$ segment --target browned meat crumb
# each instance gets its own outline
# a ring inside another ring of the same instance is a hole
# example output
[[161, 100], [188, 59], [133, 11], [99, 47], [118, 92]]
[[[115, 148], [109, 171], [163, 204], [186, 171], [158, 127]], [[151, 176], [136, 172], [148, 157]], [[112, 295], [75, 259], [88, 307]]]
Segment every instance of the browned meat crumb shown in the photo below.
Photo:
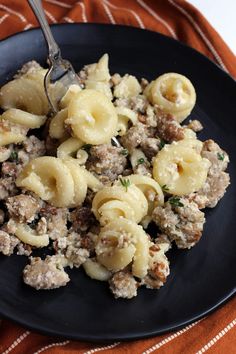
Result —
[[81, 237], [78, 233], [74, 232], [71, 232], [66, 239], [66, 245], [65, 256], [68, 261], [68, 262], [71, 267], [75, 266], [77, 268], [81, 266], [86, 260], [89, 256], [90, 254], [88, 249], [82, 247]]
[[164, 233], [169, 237], [171, 241], [175, 241], [179, 248], [191, 248], [198, 242], [201, 237], [205, 220], [204, 213], [199, 210], [196, 203], [185, 198], [180, 198], [180, 202], [184, 205], [182, 206], [173, 206], [170, 202], [166, 202], [164, 206], [158, 206], [154, 209], [153, 214], [153, 219], [155, 223], [159, 226], [160, 230]]
[[191, 129], [195, 132], [198, 132], [202, 130], [203, 128], [203, 127], [200, 121], [198, 120], [192, 120], [192, 122], [191, 120], [187, 126], [187, 128]]
[[3, 177], [5, 178], [0, 178], [0, 200], [4, 200], [10, 196], [17, 194], [17, 189], [16, 187], [14, 178], [10, 177]]
[[[150, 168], [150, 163], [147, 161], [146, 160], [143, 164], [139, 164], [135, 166], [134, 165], [133, 171], [133, 173], [137, 174], [151, 177], [152, 175], [151, 166]], [[132, 172], [130, 173], [128, 174], [132, 174]]]
[[32, 249], [30, 245], [24, 244], [21, 242], [19, 242], [17, 246], [17, 255], [22, 255], [27, 256], [27, 257], [31, 255], [32, 251]]
[[32, 221], [37, 216], [35, 215], [39, 212], [41, 205], [41, 204], [40, 200], [33, 197], [30, 195], [20, 194], [13, 197], [8, 198], [6, 202], [6, 204], [10, 218], [12, 218], [16, 219], [20, 222], [24, 222], [28, 223]]
[[125, 107], [129, 108], [135, 112], [145, 114], [148, 105], [149, 105], [148, 101], [146, 97], [142, 95], [139, 95], [134, 97], [128, 98], [120, 98], [115, 100], [114, 105], [120, 107]]
[[228, 173], [224, 172], [226, 169], [229, 162], [229, 158], [226, 152], [219, 147], [220, 146], [210, 139], [204, 142], [203, 147], [201, 154], [203, 157], [208, 159], [211, 163], [206, 181], [203, 187], [196, 193], [190, 195], [190, 199], [194, 200], [199, 206], [199, 208], [203, 208], [208, 207], [212, 208], [216, 206], [219, 200], [222, 198], [226, 191], [226, 189], [230, 183], [230, 178]]
[[141, 144], [142, 141], [146, 139], [150, 135], [149, 130], [147, 126], [141, 123], [136, 123], [138, 124], [134, 126], [129, 129], [126, 134], [121, 137], [121, 144], [131, 152], [137, 147]]
[[41, 156], [45, 155], [46, 151], [45, 146], [45, 142], [38, 139], [36, 136], [32, 135], [26, 139], [22, 144], [24, 148], [24, 149], [29, 155], [31, 160], [32, 159]]
[[124, 271], [120, 271], [116, 273], [115, 273], [109, 281], [110, 289], [113, 294], [116, 298], [125, 298], [129, 299], [134, 297], [137, 296], [137, 290], [138, 284], [137, 282], [130, 272]]
[[0, 253], [2, 253], [4, 255], [9, 256], [12, 254], [13, 254], [15, 248], [19, 242], [18, 238], [15, 237], [2, 230], [0, 230]]
[[19, 166], [14, 162], [5, 162], [1, 164], [3, 165], [2, 166], [1, 171], [3, 176], [6, 177], [13, 177], [15, 179], [17, 176], [19, 172]]
[[93, 146], [90, 150], [90, 155], [86, 163], [86, 167], [89, 171], [94, 172], [99, 175], [103, 175], [107, 176], [111, 180], [115, 180], [123, 171], [127, 163], [127, 159], [122, 153], [123, 147], [116, 147], [109, 144], [101, 144], [103, 145]]
[[157, 138], [145, 138], [141, 143], [141, 148], [144, 153], [149, 160], [156, 156], [160, 149], [160, 146], [161, 140]]
[[184, 130], [182, 126], [177, 122], [173, 116], [169, 114], [165, 114], [157, 112], [157, 135], [162, 139], [168, 142], [171, 142], [180, 140], [184, 139]]
[[16, 75], [14, 75], [14, 79], [18, 79], [19, 78], [27, 73], [33, 73], [42, 68], [39, 63], [35, 62], [37, 61], [32, 60], [24, 64], [20, 70], [18, 71]]
[[88, 230], [96, 221], [96, 220], [92, 212], [90, 207], [78, 207], [71, 212], [69, 216], [69, 220], [72, 224], [71, 228], [72, 226], [73, 231], [78, 232], [84, 232]]
[[53, 289], [58, 288], [67, 284], [70, 280], [68, 274], [64, 270], [59, 257], [55, 256], [47, 256], [45, 260], [43, 260], [38, 257], [31, 257], [30, 260], [31, 263], [27, 265], [24, 269], [23, 274], [24, 281], [26, 284], [31, 286], [38, 290], [39, 289]]
[[57, 238], [65, 236], [68, 232], [67, 227], [68, 209], [66, 208], [58, 208], [48, 205], [50, 204], [45, 204], [43, 208], [40, 209], [40, 215], [46, 219], [47, 223], [47, 233], [51, 239], [55, 240]]

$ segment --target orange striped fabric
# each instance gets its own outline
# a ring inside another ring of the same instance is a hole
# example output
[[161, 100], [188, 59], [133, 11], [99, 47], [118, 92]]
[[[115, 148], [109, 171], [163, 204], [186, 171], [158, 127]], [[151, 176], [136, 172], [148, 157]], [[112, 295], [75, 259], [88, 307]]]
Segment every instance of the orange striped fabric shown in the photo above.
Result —
[[[183, 0], [67, 0], [42, 0], [49, 23], [93, 22], [100, 23], [124, 24], [160, 32], [186, 43], [209, 57], [229, 73], [236, 78], [236, 58], [218, 34], [196, 8]], [[157, 353], [170, 354], [202, 354], [206, 352], [210, 354], [236, 353], [236, 297], [209, 316], [178, 331], [149, 339], [123, 343], [116, 342], [104, 345], [91, 343], [71, 341], [64, 339], [45, 336], [32, 332], [7, 320], [2, 320], [0, 327], [0, 353], [10, 354], [67, 353], [90, 354], [103, 352], [107, 354], [111, 353], [144, 354]], [[11, 34], [37, 26], [37, 23], [28, 5], [26, 0], [0, 0], [0, 39], [4, 38]]]

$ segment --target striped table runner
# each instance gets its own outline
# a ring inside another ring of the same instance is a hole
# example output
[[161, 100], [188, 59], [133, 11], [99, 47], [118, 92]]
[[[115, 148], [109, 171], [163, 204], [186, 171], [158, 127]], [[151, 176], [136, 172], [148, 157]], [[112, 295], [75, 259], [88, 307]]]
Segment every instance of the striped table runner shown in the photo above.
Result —
[[[157, 31], [186, 43], [209, 57], [226, 71], [236, 78], [236, 58], [218, 34], [196, 8], [183, 0], [54, 0], [42, 0], [48, 20], [51, 24], [58, 23], [91, 22], [132, 25], [139, 28]], [[126, 343], [115, 342], [108, 345], [98, 345], [90, 343], [65, 340], [41, 335], [27, 330], [6, 320], [0, 324], [0, 353], [8, 354], [71, 353], [81, 353], [85, 354], [102, 353], [107, 354], [111, 353], [142, 354], [158, 353], [169, 354], [199, 354], [208, 353], [223, 354], [227, 353], [232, 354], [236, 353], [236, 297], [211, 315], [186, 327], [179, 331], [145, 340], [134, 341]], [[28, 5], [26, 0], [0, 0], [0, 38], [2, 39], [11, 34], [37, 26], [37, 23]]]

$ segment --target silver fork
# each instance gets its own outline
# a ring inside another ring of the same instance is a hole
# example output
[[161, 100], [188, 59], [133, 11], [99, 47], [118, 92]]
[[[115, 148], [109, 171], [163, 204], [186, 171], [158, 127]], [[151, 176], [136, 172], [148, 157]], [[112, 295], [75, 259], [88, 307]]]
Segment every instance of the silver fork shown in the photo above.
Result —
[[[29, 3], [40, 25], [47, 43], [48, 47], [49, 70], [47, 72], [45, 76], [44, 83], [45, 92], [52, 110], [55, 114], [58, 110], [58, 102], [63, 96], [66, 92], [70, 85], [74, 84], [79, 85], [79, 79], [72, 65], [69, 61], [62, 58], [60, 49], [55, 40], [53, 36], [46, 18], [42, 5], [41, 0], [28, 0]], [[50, 92], [51, 85], [58, 83], [60, 84], [60, 90], [56, 96], [52, 94], [52, 91]]]
[[[53, 113], [58, 113], [58, 103], [62, 97], [63, 97], [70, 85], [74, 84], [78, 85], [80, 84], [79, 79], [72, 65], [69, 61], [62, 58], [60, 49], [55, 40], [53, 36], [46, 18], [42, 5], [41, 0], [28, 0], [28, 4], [29, 3], [40, 25], [47, 43], [48, 47], [49, 70], [47, 72], [45, 76], [44, 83], [45, 92]], [[57, 83], [61, 83], [60, 91], [55, 97], [50, 89], [50, 86]], [[111, 140], [113, 146], [121, 147], [119, 141], [113, 136]]]

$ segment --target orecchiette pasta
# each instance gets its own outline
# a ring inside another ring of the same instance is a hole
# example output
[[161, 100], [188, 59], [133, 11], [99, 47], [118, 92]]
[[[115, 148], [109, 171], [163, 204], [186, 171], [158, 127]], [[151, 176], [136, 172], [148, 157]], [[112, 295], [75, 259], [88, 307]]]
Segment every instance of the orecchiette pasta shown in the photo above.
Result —
[[128, 128], [129, 120], [133, 125], [137, 123], [138, 118], [137, 113], [126, 107], [116, 107], [116, 111], [118, 115], [118, 122], [117, 129], [118, 135], [122, 136], [127, 132]]
[[74, 136], [89, 144], [101, 144], [109, 142], [113, 135], [115, 135], [117, 128], [117, 121], [118, 119], [117, 114], [113, 105], [105, 95], [97, 91], [86, 89], [77, 94], [70, 103], [68, 109], [68, 119], [66, 120], [66, 124], [70, 125]]
[[114, 96], [118, 98], [131, 98], [129, 97], [137, 96], [141, 91], [141, 87], [138, 81], [134, 76], [126, 74], [121, 80], [119, 84], [115, 86], [114, 91]]
[[26, 138], [26, 136], [27, 130], [23, 128], [18, 125], [15, 125], [8, 121], [3, 119], [0, 119], [0, 146], [3, 146], [8, 145], [14, 143], [16, 144], [21, 142], [25, 140]]
[[167, 113], [171, 113], [181, 123], [191, 112], [195, 104], [196, 100], [196, 95], [195, 90], [190, 80], [184, 76], [176, 73], [167, 73], [160, 76], [154, 81], [149, 84], [144, 92], [152, 103], [158, 105], [161, 110]]
[[139, 223], [146, 214], [147, 216], [148, 208], [148, 204], [146, 199], [143, 193], [134, 185], [129, 186], [125, 192], [124, 186], [118, 185], [114, 185], [110, 187], [105, 187], [98, 192], [95, 196], [93, 200], [92, 206], [92, 210], [96, 217], [100, 221], [101, 225], [103, 225], [112, 220], [121, 216]]
[[46, 122], [47, 117], [45, 116], [41, 116], [33, 114], [23, 111], [19, 109], [12, 108], [5, 111], [2, 115], [2, 119], [4, 119], [12, 123], [19, 125], [28, 129], [32, 129], [39, 128]]
[[123, 218], [117, 218], [103, 227], [99, 235], [95, 249], [98, 261], [110, 271], [118, 271], [123, 269], [132, 262], [132, 272], [135, 277], [143, 278], [147, 273], [149, 258], [149, 242], [147, 234], [144, 232], [143, 228], [130, 220]]
[[49, 126], [49, 135], [53, 138], [58, 139], [62, 139], [66, 137], [67, 135], [65, 128], [65, 121], [68, 117], [68, 109], [66, 108], [64, 108], [55, 115], [52, 119]]
[[49, 237], [47, 234], [39, 235], [34, 231], [36, 230], [31, 229], [27, 224], [15, 223], [15, 237], [16, 235], [18, 239], [27, 244], [39, 248], [43, 247], [48, 246], [49, 242]]
[[24, 75], [19, 78], [13, 80], [9, 82], [1, 88], [0, 93], [0, 106], [4, 109], [14, 108], [18, 108], [26, 111], [33, 114], [40, 115], [44, 115], [48, 113], [49, 109], [47, 98], [45, 94], [43, 82], [46, 71], [45, 69], [41, 69]]
[[76, 138], [71, 138], [73, 137], [69, 138], [61, 144], [60, 145], [57, 150], [57, 157], [62, 159], [66, 159], [76, 157], [76, 155], [78, 151], [84, 144], [82, 141]]
[[185, 145], [185, 141], [184, 143], [167, 145], [158, 153], [154, 161], [153, 168], [153, 175], [156, 181], [161, 185], [168, 186], [168, 192], [177, 195], [185, 195], [199, 190], [203, 185], [206, 180], [207, 175], [210, 164], [209, 160], [201, 157], [191, 146]]
[[18, 177], [16, 183], [18, 187], [22, 187], [34, 192], [36, 194], [42, 199], [49, 202], [56, 207], [72, 207], [80, 205], [84, 201], [87, 191], [88, 186], [96, 191], [100, 188], [101, 184], [91, 173], [82, 168], [76, 163], [70, 160], [62, 160], [58, 158], [45, 156], [46, 157], [40, 157], [30, 161], [24, 168]]
[[88, 259], [83, 263], [83, 267], [86, 273], [90, 278], [102, 281], [108, 281], [111, 276], [111, 272], [101, 264], [99, 263], [94, 259]]

